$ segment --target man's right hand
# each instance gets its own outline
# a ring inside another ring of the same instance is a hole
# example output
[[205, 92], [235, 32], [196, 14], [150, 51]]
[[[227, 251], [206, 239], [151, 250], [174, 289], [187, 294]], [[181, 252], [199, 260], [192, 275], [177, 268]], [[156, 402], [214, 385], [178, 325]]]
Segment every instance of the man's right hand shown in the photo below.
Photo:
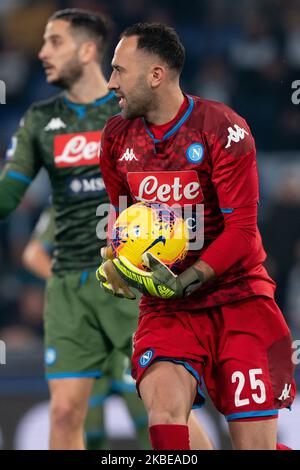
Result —
[[101, 249], [101, 255], [104, 261], [100, 266], [96, 272], [96, 277], [100, 282], [103, 288], [106, 292], [118, 297], [125, 298], [132, 300], [136, 299], [135, 295], [118, 273], [112, 261], [113, 257], [112, 251], [110, 247], [106, 247]]

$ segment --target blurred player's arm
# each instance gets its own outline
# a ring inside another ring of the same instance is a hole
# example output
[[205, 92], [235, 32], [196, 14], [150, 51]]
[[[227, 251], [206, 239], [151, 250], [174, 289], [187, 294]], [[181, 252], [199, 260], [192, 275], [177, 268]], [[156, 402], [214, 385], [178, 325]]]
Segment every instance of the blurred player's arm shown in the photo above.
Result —
[[33, 134], [34, 122], [33, 111], [29, 110], [22, 121], [18, 130], [12, 138], [10, 146], [7, 151], [6, 158], [7, 161], [0, 176], [0, 218], [2, 219], [9, 215], [18, 205], [21, 201], [27, 189], [39, 170], [41, 165], [39, 160], [36, 155], [37, 153], [34, 147], [34, 138]]
[[43, 279], [50, 277], [52, 264], [51, 258], [54, 242], [54, 215], [53, 208], [48, 208], [43, 211], [37, 223], [31, 238], [24, 251], [22, 257], [23, 264], [30, 272]]
[[97, 271], [96, 276], [100, 282], [105, 291], [119, 297], [123, 297], [132, 300], [136, 299], [136, 295], [131, 290], [126, 283], [120, 276], [116, 270], [113, 263], [113, 254], [109, 243], [112, 227], [117, 216], [118, 216], [120, 209], [119, 207], [120, 203], [119, 195], [127, 196], [129, 201], [131, 201], [130, 195], [128, 190], [114, 168], [113, 163], [112, 156], [110, 151], [111, 143], [106, 134], [107, 129], [105, 127], [102, 133], [100, 159], [100, 168], [110, 200], [111, 208], [109, 216], [107, 232], [108, 246], [101, 249], [101, 254], [103, 261]]
[[22, 260], [24, 267], [38, 277], [43, 279], [47, 279], [51, 274], [51, 258], [47, 251], [45, 251], [44, 247], [38, 240], [32, 239], [25, 248], [22, 256]]

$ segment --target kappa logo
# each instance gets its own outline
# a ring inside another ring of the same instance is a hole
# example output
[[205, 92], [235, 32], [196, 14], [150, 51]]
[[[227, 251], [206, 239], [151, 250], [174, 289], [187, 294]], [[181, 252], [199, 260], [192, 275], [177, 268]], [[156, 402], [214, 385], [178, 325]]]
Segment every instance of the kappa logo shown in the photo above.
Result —
[[119, 159], [119, 161], [127, 161], [138, 160], [135, 155], [132, 148], [131, 149], [127, 148], [123, 155]]
[[249, 135], [249, 134], [245, 129], [240, 127], [236, 124], [232, 127], [228, 127], [228, 137], [227, 144], [225, 147], [225, 148], [229, 148], [231, 145], [232, 141], [236, 143], [244, 139], [245, 135]]
[[291, 384], [286, 383], [282, 392], [280, 396], [279, 398], [278, 396], [278, 400], [283, 401], [284, 401], [288, 398], [290, 398], [290, 395], [289, 395], [291, 388]]
[[153, 351], [152, 349], [149, 349], [140, 357], [139, 362], [140, 367], [145, 367], [149, 364], [153, 357], [154, 352]]
[[44, 128], [45, 131], [54, 131], [62, 128], [66, 128], [66, 124], [59, 118], [52, 118], [49, 122]]

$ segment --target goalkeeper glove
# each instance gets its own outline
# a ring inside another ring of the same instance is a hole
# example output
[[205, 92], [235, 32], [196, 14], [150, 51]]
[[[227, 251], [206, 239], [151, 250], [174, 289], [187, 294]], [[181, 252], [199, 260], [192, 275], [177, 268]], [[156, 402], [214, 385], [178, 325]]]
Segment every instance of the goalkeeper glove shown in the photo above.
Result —
[[149, 272], [139, 269], [130, 262], [122, 255], [112, 261], [118, 272], [126, 282], [129, 285], [148, 295], [164, 298], [181, 298], [189, 295], [201, 286], [204, 281], [204, 277], [203, 273], [192, 266], [179, 275], [175, 275], [168, 267], [150, 253], [143, 254], [143, 262], [152, 270]]
[[105, 261], [102, 263], [96, 272], [96, 277], [105, 291], [106, 292], [118, 297], [122, 298], [126, 298], [132, 300], [136, 299], [135, 294], [130, 290], [128, 286], [119, 275], [114, 266], [111, 259], [107, 259], [103, 256], [104, 252], [103, 250], [101, 253]]

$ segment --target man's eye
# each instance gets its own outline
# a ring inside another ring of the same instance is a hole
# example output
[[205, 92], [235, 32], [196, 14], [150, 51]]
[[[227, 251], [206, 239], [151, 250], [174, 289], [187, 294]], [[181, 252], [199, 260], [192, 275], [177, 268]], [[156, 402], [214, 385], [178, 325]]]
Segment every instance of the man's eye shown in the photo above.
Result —
[[52, 39], [52, 45], [55, 47], [59, 46], [61, 44], [61, 40], [57, 39]]

